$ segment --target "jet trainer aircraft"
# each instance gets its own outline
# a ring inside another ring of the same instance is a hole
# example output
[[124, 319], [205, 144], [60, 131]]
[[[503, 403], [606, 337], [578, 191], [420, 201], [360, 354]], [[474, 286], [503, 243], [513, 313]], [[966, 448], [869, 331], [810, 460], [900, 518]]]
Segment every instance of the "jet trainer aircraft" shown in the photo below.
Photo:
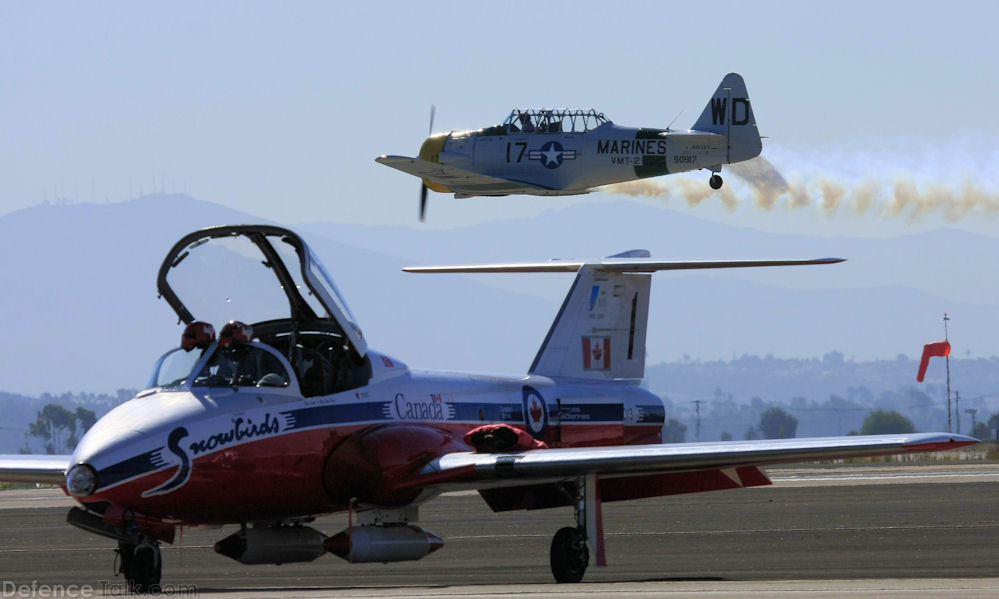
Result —
[[[673, 262], [653, 260], [646, 251], [632, 251], [595, 261], [410, 268], [416, 272], [575, 272], [576, 278], [526, 376], [482, 376], [414, 370], [395, 358], [372, 350], [329, 274], [306, 243], [292, 231], [271, 225], [209, 227], [184, 236], [168, 253], [158, 273], [158, 291], [186, 325], [180, 346], [159, 358], [145, 391], [106, 414], [83, 436], [72, 455], [0, 455], [0, 480], [58, 484], [79, 503], [66, 516], [70, 524], [117, 541], [122, 573], [134, 591], [155, 590], [162, 573], [160, 543], [173, 543], [176, 526], [238, 524], [239, 530], [217, 542], [215, 551], [245, 564], [309, 562], [328, 552], [354, 563], [417, 560], [440, 548], [444, 540], [416, 525], [420, 505], [445, 491], [476, 490], [493, 511], [573, 506], [574, 523], [555, 532], [550, 551], [551, 570], [557, 582], [581, 581], [593, 550], [597, 565], [606, 564], [601, 508], [603, 502], [771, 484], [761, 466], [775, 463], [944, 450], [978, 442], [972, 438], [944, 433], [705, 443], [661, 444], [661, 430], [666, 417], [661, 398], [642, 387], [651, 275], [653, 271], [830, 264], [839, 259]], [[331, 537], [307, 525], [316, 515], [349, 510], [351, 525]], [[209, 321], [222, 322], [235, 316], [253, 324], [231, 321], [217, 335]]]
[[379, 156], [375, 161], [421, 178], [420, 221], [424, 217], [428, 190], [452, 194], [457, 198], [519, 194], [549, 196], [586, 194], [600, 186], [704, 168], [713, 173], [709, 180], [710, 188], [719, 189], [723, 182], [718, 173], [724, 165], [748, 160], [760, 154], [762, 145], [744, 81], [738, 73], [726, 74], [690, 131], [655, 128], [634, 128], [617, 126], [596, 110], [514, 109], [502, 124], [471, 131], [454, 131], [432, 135], [424, 141], [417, 158], [402, 156]]

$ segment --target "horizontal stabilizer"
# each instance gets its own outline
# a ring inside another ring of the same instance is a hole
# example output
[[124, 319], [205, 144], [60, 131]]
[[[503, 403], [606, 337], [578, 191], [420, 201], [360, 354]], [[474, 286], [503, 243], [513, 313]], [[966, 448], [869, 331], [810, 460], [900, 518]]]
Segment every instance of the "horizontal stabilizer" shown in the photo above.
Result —
[[618, 258], [610, 257], [598, 262], [591, 262], [552, 260], [547, 262], [494, 264], [481, 265], [422, 266], [404, 267], [403, 271], [417, 273], [530, 273], [553, 272], [577, 272], [584, 266], [600, 271], [624, 273], [649, 273], [657, 271], [784, 266], [795, 266], [833, 264], [846, 261], [840, 258], [796, 259], [788, 260], [729, 260], [707, 261], [662, 261], [650, 259]]
[[555, 260], [545, 262], [500, 264], [408, 267], [402, 270], [417, 273], [531, 273], [554, 272], [577, 273], [576, 278], [561, 308], [529, 370], [529, 374], [560, 378], [639, 381], [644, 375], [647, 326], [651, 272], [663, 270], [681, 270], [834, 264], [844, 260], [837, 258], [774, 260], [662, 261], [652, 259], [647, 250], [632, 250], [591, 262]]

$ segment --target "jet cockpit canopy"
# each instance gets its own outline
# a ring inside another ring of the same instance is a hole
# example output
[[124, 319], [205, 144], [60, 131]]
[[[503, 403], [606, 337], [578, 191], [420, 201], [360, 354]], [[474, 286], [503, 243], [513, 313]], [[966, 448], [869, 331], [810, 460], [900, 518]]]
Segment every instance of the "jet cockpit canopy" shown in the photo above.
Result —
[[362, 332], [330, 275], [306, 243], [294, 232], [280, 227], [265, 225], [231, 225], [201, 229], [184, 237], [173, 246], [160, 267], [157, 284], [160, 295], [167, 301], [182, 321], [188, 324], [196, 320], [214, 323], [218, 326], [235, 319], [253, 324], [254, 329], [269, 335], [294, 335], [301, 329], [321, 330], [343, 339], [357, 359], [363, 358], [368, 350]]

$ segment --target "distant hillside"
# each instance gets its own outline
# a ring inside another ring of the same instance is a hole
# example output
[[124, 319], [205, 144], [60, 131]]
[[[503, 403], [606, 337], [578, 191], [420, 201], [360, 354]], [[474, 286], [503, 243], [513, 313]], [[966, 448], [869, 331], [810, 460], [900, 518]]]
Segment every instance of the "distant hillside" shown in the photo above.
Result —
[[[703, 220], [659, 207], [621, 201], [606, 204], [584, 203], [529, 219], [508, 219], [460, 229], [441, 230], [394, 227], [363, 227], [332, 223], [304, 223], [299, 227], [321, 236], [387, 254], [413, 264], [443, 264], [600, 257], [635, 248], [649, 249], [654, 257], [668, 259], [772, 258], [833, 256], [847, 258], [845, 263], [822, 267], [754, 269], [658, 274], [654, 277], [648, 345], [649, 364], [680, 361], [686, 355], [706, 360], [729, 359], [743, 354], [788, 357], [818, 357], [834, 349], [859, 360], [889, 359], [899, 354], [917, 354], [923, 344], [942, 336], [942, 314], [950, 313], [955, 356], [987, 357], [999, 354], [999, 277], [987, 276], [988, 256], [999, 256], [999, 238], [976, 235], [953, 229], [885, 239], [846, 237], [833, 238], [770, 233]], [[542, 314], [532, 315], [532, 322], [550, 322], [571, 281], [571, 276], [533, 275], [485, 275], [465, 278], [500, 289], [534, 294], [550, 302]]]
[[[181, 195], [157, 195], [117, 204], [44, 205], [0, 216], [0, 273], [11, 283], [0, 297], [0, 309], [5, 315], [4, 343], [0, 344], [0, 390], [31, 395], [82, 389], [103, 392], [143, 386], [157, 357], [178, 345], [182, 328], [166, 302], [156, 297], [156, 277], [162, 258], [181, 235], [209, 225], [262, 222], [256, 217]], [[493, 371], [506, 365], [512, 372], [523, 371], [544, 334], [550, 314], [547, 302], [514, 291], [497, 294], [494, 288], [456, 278], [413, 277], [400, 272], [405, 261], [314, 235], [308, 239], [330, 270], [361, 323], [369, 343], [413, 365]], [[479, 306], [502, 306], [503, 317], [483, 318]], [[508, 327], [506, 314], [517, 315], [522, 327]], [[544, 314], [539, 321], [530, 314]]]
[[999, 277], [987, 275], [991, 257], [999, 256], [999, 236], [987, 237], [952, 228], [887, 238], [805, 236], [792, 231], [779, 234], [702, 219], [661, 207], [623, 200], [604, 203], [589, 202], [543, 213], [535, 218], [503, 219], [464, 228], [444, 230], [406, 227], [368, 227], [335, 223], [304, 223], [296, 226], [338, 241], [423, 263], [452, 263], [465, 260], [502, 261], [546, 259], [552, 257], [594, 258], [634, 248], [645, 248], [661, 259], [709, 259], [836, 256], [848, 259], [846, 263], [827, 269], [782, 270], [778, 269], [727, 271], [726, 276], [793, 289], [846, 289], [888, 286], [915, 289], [950, 301], [995, 306], [999, 295]]
[[6, 313], [4, 343], [0, 344], [0, 389], [29, 394], [85, 389], [107, 393], [122, 387], [142, 387], [156, 358], [178, 342], [177, 320], [165, 302], [156, 299], [155, 277], [161, 258], [178, 237], [194, 228], [251, 218], [223, 207], [183, 196], [149, 196], [125, 203], [103, 204], [44, 205], [0, 216], [0, 271], [9, 283], [0, 298], [0, 312]]
[[[893, 360], [863, 361], [846, 360], [839, 352], [832, 352], [819, 359], [786, 359], [745, 355], [730, 361], [705, 361], [693, 360], [656, 365], [647, 370], [646, 386], [666, 399], [668, 416], [679, 420], [688, 426], [688, 440], [694, 440], [696, 424], [696, 401], [701, 401], [701, 440], [717, 440], [724, 431], [742, 439], [748, 428], [758, 423], [760, 414], [771, 406], [783, 406], [799, 420], [798, 437], [845, 434], [859, 429], [868, 413], [875, 408], [898, 411], [913, 421], [919, 431], [947, 430], [946, 379], [944, 361], [936, 359], [930, 364], [924, 384], [915, 382], [918, 362], [901, 355]], [[957, 430], [957, 401], [959, 393], [962, 431], [967, 434], [972, 428], [971, 415], [965, 410], [976, 409], [976, 421], [983, 422], [999, 410], [999, 358], [984, 359], [954, 359], [950, 360], [953, 404], [952, 408], [953, 428]]]
[[[674, 212], [624, 201], [611, 204], [585, 203], [530, 219], [509, 219], [463, 229], [439, 230], [309, 223], [292, 227], [304, 233], [335, 278], [372, 346], [416, 367], [512, 374], [525, 373], [572, 281], [572, 275], [411, 275], [399, 270], [406, 264], [535, 260], [553, 257], [596, 257], [643, 246], [662, 258], [717, 258], [845, 256], [851, 260], [835, 266], [657, 274], [654, 278], [648, 341], [649, 364], [730, 359], [744, 354], [815, 358], [837, 349], [849, 360], [889, 359], [900, 353], [916, 355], [924, 344], [941, 336], [939, 317], [948, 310], [955, 358], [999, 355], [999, 281], [982, 275], [980, 257], [999, 253], [999, 240], [952, 231], [886, 240], [834, 239], [768, 234], [694, 219]], [[0, 390], [30, 395], [80, 390], [103, 392], [143, 386], [156, 357], [177, 344], [181, 329], [168, 305], [156, 297], [155, 276], [163, 255], [180, 236], [203, 226], [261, 221], [256, 217], [182, 195], [157, 195], [117, 204], [44, 205], [0, 216], [0, 271], [8, 283], [0, 297], [7, 342], [0, 344]]]

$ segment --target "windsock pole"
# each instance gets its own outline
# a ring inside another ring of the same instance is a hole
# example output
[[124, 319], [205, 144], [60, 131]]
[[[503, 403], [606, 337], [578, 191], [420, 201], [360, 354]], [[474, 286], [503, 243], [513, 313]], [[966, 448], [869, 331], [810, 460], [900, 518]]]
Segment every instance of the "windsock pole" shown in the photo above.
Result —
[[[949, 352], [945, 357], [946, 365], [946, 377], [947, 399], [948, 421], [948, 433], [952, 432], [952, 421], [951, 398], [950, 381], [949, 358]], [[945, 331], [945, 339], [949, 344], [948, 329], [948, 325], [949, 317], [945, 311], [943, 318], [943, 320]]]

